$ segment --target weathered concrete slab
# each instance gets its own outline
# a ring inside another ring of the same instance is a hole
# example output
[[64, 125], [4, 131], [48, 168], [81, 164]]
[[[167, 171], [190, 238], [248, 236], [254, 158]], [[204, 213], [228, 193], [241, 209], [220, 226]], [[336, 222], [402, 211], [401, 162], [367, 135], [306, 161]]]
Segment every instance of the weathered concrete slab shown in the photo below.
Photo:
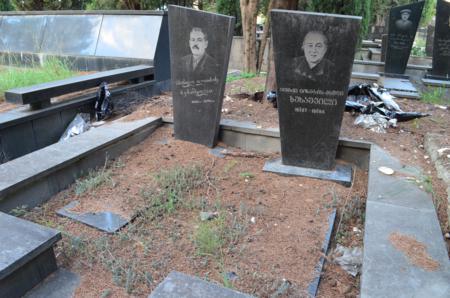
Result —
[[229, 289], [207, 281], [178, 272], [172, 271], [157, 287], [149, 296], [149, 298], [204, 298], [208, 297], [221, 298], [251, 298], [252, 296]]
[[301, 176], [326, 180], [334, 181], [349, 187], [352, 182], [352, 166], [350, 165], [336, 164], [334, 170], [323, 170], [308, 168], [292, 166], [282, 164], [281, 159], [280, 158], [272, 160], [266, 162], [263, 168], [263, 171], [276, 173], [282, 175], [286, 175]]
[[38, 225], [0, 212], [0, 296], [5, 297], [20, 297], [43, 280], [50, 274], [56, 270], [57, 266], [53, 250], [53, 246], [57, 241], [61, 239], [61, 235], [58, 231], [44, 227]]
[[354, 79], [363, 79], [368, 80], [375, 81], [379, 80], [380, 76], [378, 73], [374, 73], [360, 72], [352, 72], [351, 78]]
[[61, 235], [58, 231], [38, 225], [10, 215], [0, 212], [0, 280], [4, 278], [46, 250], [52, 247], [54, 243], [55, 243], [61, 239]]
[[129, 222], [128, 220], [118, 215], [108, 211], [92, 213], [94, 212], [81, 213], [77, 213], [70, 210], [79, 205], [78, 201], [73, 201], [64, 207], [56, 211], [58, 215], [70, 218], [74, 220], [108, 233], [113, 233], [119, 230]]
[[[17, 206], [25, 204], [31, 207], [46, 200], [52, 195], [68, 185], [85, 172], [105, 162], [105, 156], [113, 158], [134, 144], [141, 141], [162, 123], [160, 118], [151, 117], [134, 121], [125, 121], [117, 120], [100, 128], [96, 128], [76, 137], [55, 144], [0, 165], [0, 176], [5, 178], [0, 180], [0, 210], [8, 211]], [[52, 179], [47, 178], [52, 175]], [[68, 173], [65, 171], [70, 168]]]
[[[419, 169], [406, 166], [377, 146], [373, 144], [371, 153], [364, 242], [364, 254], [361, 283], [361, 297], [447, 297], [450, 292], [450, 264], [431, 196], [419, 188], [417, 184], [405, 178], [409, 176], [420, 179], [422, 174]], [[411, 263], [405, 255], [394, 247], [389, 238], [392, 233], [397, 233], [414, 238], [425, 245], [427, 252], [433, 260], [439, 263], [439, 268], [435, 271], [428, 271]], [[399, 174], [391, 176], [385, 175], [378, 171], [379, 166], [386, 166], [392, 168]]]
[[76, 274], [69, 271], [63, 268], [59, 268], [59, 269], [47, 278], [44, 282], [37, 286], [26, 294], [23, 298], [70, 298], [74, 297], [75, 290], [76, 290], [80, 283], [80, 277]]

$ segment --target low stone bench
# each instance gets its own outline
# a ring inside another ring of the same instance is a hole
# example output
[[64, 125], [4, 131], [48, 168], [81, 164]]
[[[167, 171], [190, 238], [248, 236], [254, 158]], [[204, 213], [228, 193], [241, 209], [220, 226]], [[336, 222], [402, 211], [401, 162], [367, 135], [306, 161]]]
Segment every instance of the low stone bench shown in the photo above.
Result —
[[0, 296], [11, 298], [20, 297], [42, 281], [49, 275], [57, 269], [56, 261], [53, 249], [53, 245], [61, 239], [61, 233], [55, 230], [38, 225], [0, 212]]
[[104, 71], [91, 74], [78, 76], [61, 80], [25, 87], [12, 89], [5, 92], [5, 98], [7, 102], [18, 104], [30, 104], [32, 109], [38, 109], [46, 107], [50, 105], [50, 99], [54, 97], [99, 86], [102, 82], [113, 83], [125, 80], [130, 80], [135, 83], [153, 79], [154, 73], [154, 67], [147, 65], [139, 65], [137, 66], [127, 67], [108, 71]]

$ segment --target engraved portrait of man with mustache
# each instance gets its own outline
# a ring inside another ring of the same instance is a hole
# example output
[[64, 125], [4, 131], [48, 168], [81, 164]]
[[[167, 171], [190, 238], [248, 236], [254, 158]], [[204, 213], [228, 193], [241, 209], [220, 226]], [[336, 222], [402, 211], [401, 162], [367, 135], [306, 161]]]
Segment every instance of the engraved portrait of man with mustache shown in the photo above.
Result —
[[211, 77], [217, 74], [218, 65], [215, 59], [206, 52], [206, 50], [208, 47], [208, 34], [201, 28], [197, 27], [193, 27], [190, 32], [189, 39], [189, 46], [191, 54], [185, 56], [181, 58], [181, 62], [185, 77], [198, 79], [199, 78], [206, 78]]

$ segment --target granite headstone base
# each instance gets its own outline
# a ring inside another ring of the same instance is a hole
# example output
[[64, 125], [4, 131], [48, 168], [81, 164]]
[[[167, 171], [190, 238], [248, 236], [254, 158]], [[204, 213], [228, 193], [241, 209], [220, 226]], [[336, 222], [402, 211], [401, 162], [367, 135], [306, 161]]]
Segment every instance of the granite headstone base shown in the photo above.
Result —
[[389, 77], [390, 76], [380, 76], [378, 83], [381, 86], [386, 89], [394, 96], [404, 98], [417, 99], [421, 98], [417, 90], [414, 86], [409, 79]]
[[92, 213], [94, 212], [81, 213], [75, 212], [70, 210], [78, 205], [78, 201], [73, 201], [64, 207], [56, 211], [58, 215], [70, 218], [74, 220], [108, 233], [113, 233], [119, 230], [129, 222], [128, 220], [116, 214], [109, 212], [100, 212]]
[[382, 77], [392, 78], [405, 79], [409, 79], [410, 77], [410, 76], [405, 74], [401, 74], [389, 73], [381, 72], [378, 74]]
[[343, 164], [337, 164], [333, 170], [322, 170], [310, 168], [301, 167], [293, 166], [282, 164], [281, 157], [276, 159], [267, 161], [263, 167], [263, 171], [267, 172], [271, 172], [286, 176], [300, 176], [325, 180], [333, 181], [343, 185], [347, 187], [350, 187], [352, 183], [353, 170], [351, 165]]

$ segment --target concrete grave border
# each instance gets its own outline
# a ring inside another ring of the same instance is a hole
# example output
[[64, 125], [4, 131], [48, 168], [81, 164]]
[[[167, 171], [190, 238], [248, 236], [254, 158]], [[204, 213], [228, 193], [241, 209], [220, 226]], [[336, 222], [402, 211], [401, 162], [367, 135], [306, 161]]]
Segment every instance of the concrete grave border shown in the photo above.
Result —
[[[444, 297], [450, 290], [450, 264], [431, 195], [421, 190], [419, 186], [405, 179], [404, 175], [420, 178], [422, 174], [419, 170], [404, 165], [377, 146], [370, 143], [340, 139], [336, 158], [351, 162], [363, 169], [369, 171], [368, 194], [366, 213], [364, 244], [364, 260], [362, 270], [361, 297], [386, 297], [413, 296], [418, 293], [432, 294], [436, 297]], [[171, 125], [171, 118], [146, 118], [131, 122], [117, 121], [81, 135], [70, 141], [55, 144], [16, 159], [0, 166], [0, 174], [4, 177], [10, 177], [9, 183], [0, 182], [0, 210], [8, 211], [15, 207], [25, 204], [32, 206], [46, 201], [53, 195], [73, 182], [83, 173], [99, 165], [103, 165], [106, 153], [112, 158], [145, 138], [162, 125]], [[277, 129], [262, 129], [252, 123], [229, 120], [221, 121], [220, 138], [223, 143], [246, 150], [270, 153], [280, 152], [279, 133]], [[432, 258], [440, 263], [439, 271], [430, 273], [410, 263], [403, 254], [390, 245], [386, 236], [393, 232], [397, 232], [414, 237], [426, 245]], [[404, 174], [399, 176], [386, 176], [378, 171], [378, 166], [387, 166]], [[42, 165], [28, 166], [36, 160], [42, 160]], [[43, 156], [51, 156], [51, 162]], [[58, 154], [62, 149], [64, 154]]]

